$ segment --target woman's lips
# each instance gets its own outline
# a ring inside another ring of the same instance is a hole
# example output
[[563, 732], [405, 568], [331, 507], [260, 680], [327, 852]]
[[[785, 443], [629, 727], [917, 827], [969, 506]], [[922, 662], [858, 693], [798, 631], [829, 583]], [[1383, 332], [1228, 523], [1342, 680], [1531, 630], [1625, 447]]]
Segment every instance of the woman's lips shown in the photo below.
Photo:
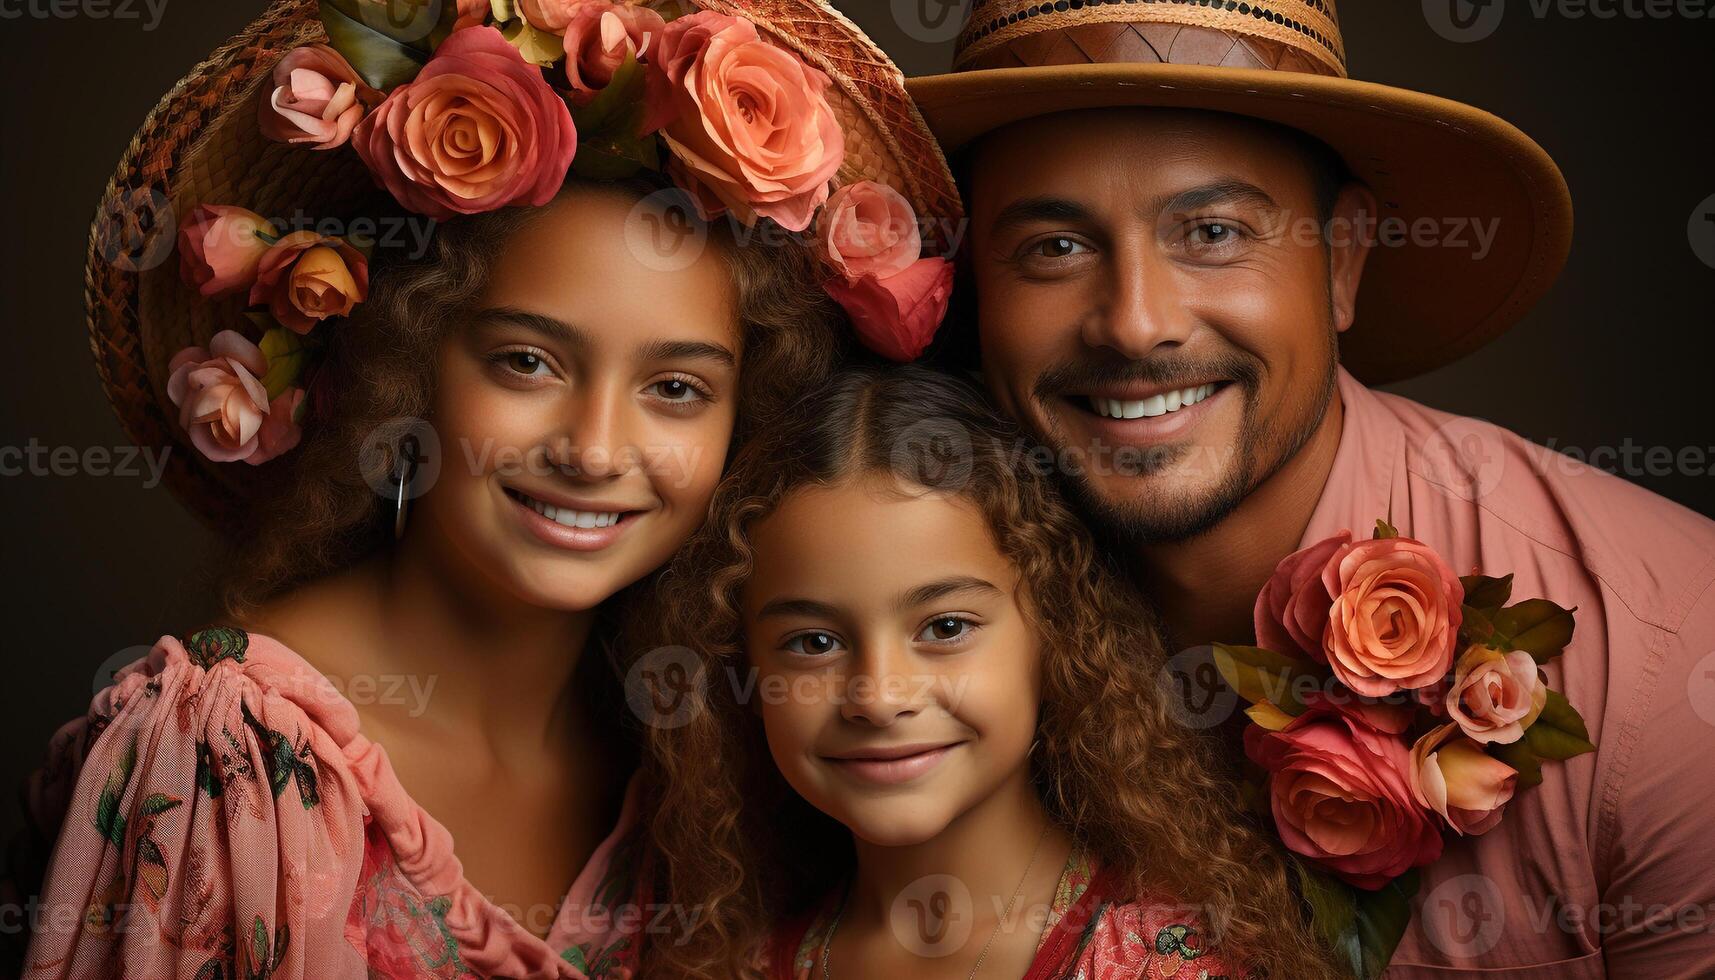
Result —
[[527, 531], [545, 544], [570, 551], [593, 552], [607, 548], [627, 532], [645, 512], [639, 511], [623, 511], [616, 522], [603, 527], [584, 528], [565, 525], [546, 516], [513, 493], [506, 493], [509, 504]]
[[893, 785], [911, 781], [933, 770], [955, 749], [965, 743], [955, 742], [934, 746], [907, 746], [896, 749], [871, 750], [845, 757], [823, 756], [824, 761], [840, 771], [860, 780], [881, 785]]

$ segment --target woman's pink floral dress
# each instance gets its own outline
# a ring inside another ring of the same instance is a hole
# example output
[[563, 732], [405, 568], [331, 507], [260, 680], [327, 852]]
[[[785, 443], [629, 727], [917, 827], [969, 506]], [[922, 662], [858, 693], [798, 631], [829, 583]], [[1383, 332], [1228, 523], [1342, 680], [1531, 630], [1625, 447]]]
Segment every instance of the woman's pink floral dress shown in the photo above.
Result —
[[228, 628], [214, 628], [179, 641], [166, 636], [95, 698], [88, 715], [64, 727], [51, 742], [48, 766], [29, 789], [27, 802], [37, 826], [59, 839], [48, 867], [23, 976], [32, 980], [142, 978], [149, 980], [340, 980], [344, 978], [631, 978], [635, 971], [637, 928], [648, 921], [638, 889], [637, 784], [629, 788], [619, 826], [593, 855], [564, 900], [545, 942], [529, 932], [465, 881], [448, 832], [405, 794], [382, 748], [359, 732], [357, 711], [326, 678], [277, 640]]
[[[1185, 908], [1161, 901], [1115, 901], [1110, 883], [1083, 848], [1074, 849], [1061, 876], [1026, 980], [1239, 980], [1246, 976], [1201, 943], [1198, 929]], [[769, 980], [818, 980], [837, 902], [834, 895], [811, 917], [783, 930], [775, 939]]]

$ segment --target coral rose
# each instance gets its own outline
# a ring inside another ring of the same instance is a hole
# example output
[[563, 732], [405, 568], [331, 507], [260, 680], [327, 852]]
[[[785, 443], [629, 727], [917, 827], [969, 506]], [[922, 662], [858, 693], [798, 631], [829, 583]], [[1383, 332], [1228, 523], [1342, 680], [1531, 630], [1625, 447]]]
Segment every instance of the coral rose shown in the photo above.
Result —
[[661, 131], [674, 157], [670, 171], [689, 191], [705, 219], [730, 209], [745, 225], [766, 216], [790, 231], [806, 230], [817, 208], [827, 200], [830, 182], [844, 158], [844, 136], [825, 95], [830, 82], [825, 74], [805, 64], [797, 56], [764, 40], [749, 21], [708, 10], [673, 19], [666, 27], [651, 63], [666, 76], [673, 117]]
[[921, 238], [916, 215], [909, 201], [893, 188], [871, 180], [862, 180], [847, 185], [834, 192], [817, 219], [818, 250], [824, 259], [849, 281], [868, 276], [883, 278], [901, 273], [919, 258]]
[[336, 50], [326, 44], [310, 44], [293, 49], [274, 67], [272, 93], [259, 104], [260, 129], [263, 135], [272, 140], [296, 144], [306, 143], [318, 150], [337, 148], [347, 142], [366, 110], [359, 96], [376, 94], [362, 83], [354, 69]]
[[308, 333], [317, 322], [328, 317], [349, 315], [356, 304], [367, 298], [368, 280], [367, 261], [356, 249], [341, 239], [322, 236], [312, 231], [300, 231], [281, 238], [261, 259], [249, 299], [252, 305], [267, 304], [278, 323], [299, 334]]
[[1412, 793], [1409, 752], [1401, 737], [1411, 716], [1409, 708], [1360, 702], [1336, 703], [1318, 692], [1306, 697], [1307, 709], [1276, 733], [1251, 725], [1245, 732], [1246, 755], [1269, 772], [1270, 805], [1283, 843], [1294, 852], [1312, 860], [1354, 886], [1374, 890], [1413, 867], [1425, 865], [1439, 857], [1444, 843], [1428, 812]]
[[499, 31], [489, 26], [453, 31], [414, 80], [398, 88], [359, 124], [353, 144], [374, 178], [406, 208], [439, 220], [521, 204], [537, 206], [549, 203], [561, 186], [576, 150], [576, 131], [565, 103]]
[[642, 61], [665, 31], [666, 23], [660, 14], [646, 7], [600, 0], [588, 0], [574, 12], [565, 28], [564, 41], [567, 58], [566, 70], [574, 104], [586, 105], [611, 81], [616, 70], [632, 55]]
[[605, 0], [518, 0], [517, 12], [532, 27], [555, 34], [562, 34], [581, 8], [593, 3], [601, 3]]
[[216, 297], [250, 288], [255, 279], [258, 265], [277, 234], [273, 226], [260, 215], [242, 208], [207, 204], [196, 207], [179, 230], [180, 269], [182, 277], [205, 297]]
[[1547, 700], [1547, 688], [1535, 660], [1525, 651], [1504, 652], [1477, 644], [1466, 650], [1455, 666], [1453, 683], [1445, 695], [1445, 712], [1469, 738], [1480, 744], [1495, 743], [1504, 744], [1517, 741], [1542, 712]]
[[[303, 395], [287, 390], [271, 404], [260, 378], [267, 373], [267, 359], [260, 349], [235, 331], [217, 332], [207, 349], [194, 347], [182, 350], [169, 361], [168, 396], [180, 410], [180, 422], [197, 449], [214, 462], [244, 461], [257, 465], [291, 448], [298, 440], [297, 428], [291, 417]], [[283, 410], [283, 418], [270, 418], [277, 408]]]
[[1254, 627], [1258, 646], [1279, 653], [1305, 656], [1320, 662], [1326, 660], [1322, 647], [1332, 600], [1322, 583], [1322, 574], [1329, 558], [1352, 540], [1350, 531], [1343, 532], [1294, 553], [1281, 560], [1258, 596], [1253, 612]]
[[1411, 784], [1414, 798], [1444, 818], [1452, 829], [1463, 835], [1480, 835], [1493, 827], [1501, 820], [1504, 806], [1515, 793], [1517, 772], [1506, 764], [1486, 754], [1480, 745], [1459, 733], [1459, 724], [1448, 723], [1422, 735], [1411, 749]]
[[1362, 696], [1384, 697], [1399, 690], [1426, 687], [1441, 679], [1451, 669], [1462, 617], [1463, 588], [1454, 572], [1432, 549], [1414, 539], [1395, 537], [1347, 543], [1334, 552], [1322, 570], [1322, 584], [1332, 599], [1322, 650], [1335, 678]]
[[927, 348], [946, 313], [952, 290], [953, 270], [952, 264], [939, 257], [927, 257], [916, 261], [899, 274], [882, 279], [867, 276], [850, 283], [836, 277], [823, 285], [825, 289], [846, 311], [860, 340], [870, 349], [896, 362], [908, 362], [917, 358]]

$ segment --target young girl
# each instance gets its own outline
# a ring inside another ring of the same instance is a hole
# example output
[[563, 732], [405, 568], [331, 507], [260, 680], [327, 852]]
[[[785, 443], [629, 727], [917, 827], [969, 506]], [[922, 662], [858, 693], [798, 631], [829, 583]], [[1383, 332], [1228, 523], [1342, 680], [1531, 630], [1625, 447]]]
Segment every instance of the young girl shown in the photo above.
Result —
[[652, 948], [648, 976], [760, 975], [781, 980], [923, 977], [1062, 978], [1269, 976], [1299, 980], [1327, 973], [1306, 932], [1281, 858], [1243, 819], [1203, 737], [1175, 720], [1160, 685], [1161, 649], [1142, 606], [1099, 560], [1089, 534], [1053, 491], [1044, 466], [968, 385], [921, 368], [846, 372], [741, 453], [716, 495], [710, 521], [672, 567], [659, 626], [663, 644], [632, 671], [635, 678], [699, 677], [648, 736], [660, 795], [652, 829], [675, 900], [697, 914], [686, 934]]

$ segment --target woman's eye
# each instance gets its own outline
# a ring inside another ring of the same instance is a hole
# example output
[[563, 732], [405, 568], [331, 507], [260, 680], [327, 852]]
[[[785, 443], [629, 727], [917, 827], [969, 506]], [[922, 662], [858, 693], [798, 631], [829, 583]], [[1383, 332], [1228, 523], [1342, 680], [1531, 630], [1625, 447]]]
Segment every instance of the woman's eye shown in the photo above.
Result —
[[795, 635], [788, 639], [785, 645], [789, 651], [807, 656], [821, 656], [840, 649], [839, 640], [830, 633], [815, 631]]
[[924, 626], [916, 638], [920, 641], [937, 642], [945, 642], [958, 639], [967, 634], [975, 625], [969, 620], [954, 616], [943, 616], [932, 620]]
[[505, 363], [510, 369], [519, 374], [527, 376], [534, 376], [548, 372], [547, 362], [540, 356], [528, 351], [513, 351], [505, 354]]
[[651, 384], [650, 389], [657, 396], [668, 402], [693, 402], [701, 399], [706, 396], [693, 385], [682, 379], [668, 379]]
[[1082, 244], [1068, 237], [1062, 236], [1056, 236], [1036, 242], [1028, 251], [1030, 255], [1047, 258], [1062, 258], [1075, 254], [1077, 250], [1084, 248]]

